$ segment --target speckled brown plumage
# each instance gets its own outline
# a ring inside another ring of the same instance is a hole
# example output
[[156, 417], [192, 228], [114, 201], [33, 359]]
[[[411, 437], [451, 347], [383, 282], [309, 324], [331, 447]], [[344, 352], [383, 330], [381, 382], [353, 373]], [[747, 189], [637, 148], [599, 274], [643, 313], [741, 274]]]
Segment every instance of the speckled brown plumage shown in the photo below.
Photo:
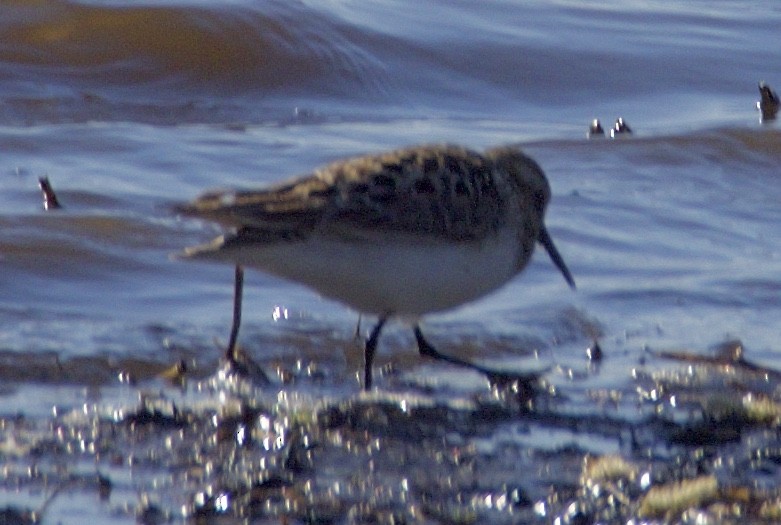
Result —
[[[539, 187], [533, 188], [519, 168], [543, 173], [534, 162], [514, 148], [503, 148], [489, 151], [483, 154], [457, 146], [444, 145], [408, 148], [336, 162], [316, 171], [312, 175], [259, 191], [208, 193], [191, 204], [178, 208], [182, 213], [216, 221], [228, 226], [257, 230], [244, 233], [245, 237], [270, 242], [274, 239], [287, 240], [293, 233], [299, 238], [318, 232], [339, 235], [357, 235], [363, 229], [432, 236], [459, 242], [481, 239], [500, 228], [507, 219], [507, 207], [529, 216], [526, 222], [532, 222], [547, 202], [549, 191], [544, 177], [536, 181]], [[518, 194], [513, 185], [522, 190]]]

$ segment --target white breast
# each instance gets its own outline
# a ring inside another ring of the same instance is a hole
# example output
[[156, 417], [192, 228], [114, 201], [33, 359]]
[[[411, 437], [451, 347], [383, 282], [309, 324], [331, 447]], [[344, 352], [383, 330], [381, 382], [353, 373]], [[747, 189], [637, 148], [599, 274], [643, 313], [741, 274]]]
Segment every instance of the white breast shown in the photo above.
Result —
[[519, 270], [516, 266], [516, 238], [506, 234], [475, 243], [451, 243], [440, 240], [405, 242], [353, 242], [317, 237], [304, 242], [287, 243], [239, 248], [226, 255], [226, 259], [307, 285], [326, 297], [340, 301], [361, 312], [376, 314], [418, 315], [452, 308], [486, 295], [509, 281]]

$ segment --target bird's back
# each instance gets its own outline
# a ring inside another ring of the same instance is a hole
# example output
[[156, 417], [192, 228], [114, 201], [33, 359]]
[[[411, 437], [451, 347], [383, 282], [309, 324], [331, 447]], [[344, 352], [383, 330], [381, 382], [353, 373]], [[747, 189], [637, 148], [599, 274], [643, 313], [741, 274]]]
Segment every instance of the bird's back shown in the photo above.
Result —
[[267, 232], [264, 236], [258, 232], [255, 237], [268, 240], [307, 236], [315, 233], [360, 236], [362, 231], [382, 231], [423, 235], [455, 241], [467, 241], [482, 238], [501, 226], [509, 189], [504, 181], [496, 176], [493, 160], [471, 150], [455, 146], [442, 145], [409, 148], [332, 163], [310, 175], [263, 190], [236, 192], [214, 192], [203, 195], [192, 203], [178, 208], [181, 213], [217, 222], [230, 227], [245, 228]]

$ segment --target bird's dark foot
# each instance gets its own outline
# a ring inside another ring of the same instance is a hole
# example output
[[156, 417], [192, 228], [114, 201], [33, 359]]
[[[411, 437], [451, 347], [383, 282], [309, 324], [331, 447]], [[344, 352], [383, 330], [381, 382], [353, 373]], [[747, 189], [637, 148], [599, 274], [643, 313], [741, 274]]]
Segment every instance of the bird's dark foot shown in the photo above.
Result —
[[227, 353], [223, 370], [227, 375], [234, 375], [258, 385], [266, 385], [271, 384], [271, 381], [261, 367], [256, 363], [245, 353], [238, 348], [235, 348]]

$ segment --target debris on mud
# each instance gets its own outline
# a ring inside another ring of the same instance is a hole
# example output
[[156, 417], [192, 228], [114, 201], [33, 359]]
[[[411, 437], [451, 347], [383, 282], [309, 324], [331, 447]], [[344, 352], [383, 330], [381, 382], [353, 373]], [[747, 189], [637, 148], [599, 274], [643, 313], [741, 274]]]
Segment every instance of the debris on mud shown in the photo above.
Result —
[[[579, 399], [548, 384], [545, 374], [525, 383], [489, 384], [474, 395], [444, 396], [434, 390], [408, 388], [322, 397], [302, 382], [255, 388], [216, 378], [186, 379], [182, 389], [160, 380], [130, 403], [90, 403], [68, 410], [58, 407], [51, 418], [29, 418], [21, 414], [0, 418], [0, 454], [6, 460], [0, 473], [0, 490], [45, 495], [55, 501], [66, 494], [96, 497], [109, 515], [151, 524], [190, 519], [197, 523], [219, 519], [277, 523], [550, 523], [602, 523], [699, 521], [771, 523], [781, 518], [781, 409], [778, 372], [746, 362], [741, 349], [739, 358], [705, 357], [683, 352], [651, 353], [656, 369], [635, 368], [624, 391], [583, 392]], [[8, 523], [35, 523], [46, 510], [33, 505], [0, 507]], [[682, 368], [662, 366], [668, 362], [684, 364]], [[120, 382], [131, 394], [137, 386]]]

